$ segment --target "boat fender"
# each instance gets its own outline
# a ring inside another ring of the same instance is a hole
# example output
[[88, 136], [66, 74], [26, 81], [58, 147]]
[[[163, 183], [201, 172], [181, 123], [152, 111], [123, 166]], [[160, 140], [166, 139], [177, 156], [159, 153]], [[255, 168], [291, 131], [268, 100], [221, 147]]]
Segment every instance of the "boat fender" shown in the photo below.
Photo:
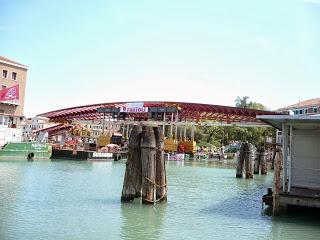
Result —
[[30, 153], [29, 153], [27, 157], [28, 161], [33, 161], [34, 155], [34, 153], [32, 152]]
[[121, 159], [121, 155], [115, 155], [114, 157], [114, 161], [120, 161]]

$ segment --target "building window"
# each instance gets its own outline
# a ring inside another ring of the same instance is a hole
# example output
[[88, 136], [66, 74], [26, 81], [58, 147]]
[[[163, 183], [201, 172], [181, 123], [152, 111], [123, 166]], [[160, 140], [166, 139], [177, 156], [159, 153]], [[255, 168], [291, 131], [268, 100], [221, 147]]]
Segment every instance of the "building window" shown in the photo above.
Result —
[[7, 78], [8, 72], [7, 70], [3, 70], [2, 75], [3, 78]]
[[13, 80], [17, 80], [17, 73], [16, 72], [12, 72], [12, 78]]
[[317, 113], [318, 112], [318, 108], [316, 107], [313, 108], [313, 113]]
[[303, 114], [303, 110], [301, 110], [303, 109], [299, 110], [299, 114]]

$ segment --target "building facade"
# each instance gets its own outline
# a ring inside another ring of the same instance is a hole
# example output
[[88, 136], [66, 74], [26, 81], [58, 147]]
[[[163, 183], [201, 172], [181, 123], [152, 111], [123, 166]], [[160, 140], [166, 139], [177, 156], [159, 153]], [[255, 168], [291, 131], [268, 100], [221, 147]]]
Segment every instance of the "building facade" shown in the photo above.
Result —
[[56, 125], [57, 124], [49, 122], [50, 119], [45, 117], [35, 116], [37, 117], [26, 119], [22, 124], [22, 140], [25, 141], [36, 140], [36, 133], [42, 130]]
[[18, 99], [12, 100], [8, 100], [4, 101], [1, 98], [0, 105], [0, 125], [5, 125], [14, 128], [19, 125], [24, 115], [24, 109], [25, 93], [27, 73], [27, 66], [1, 56], [0, 57], [0, 79], [1, 81], [0, 86], [0, 90], [4, 90], [12, 87], [17, 86], [18, 92]]
[[320, 98], [317, 98], [313, 99], [307, 100], [279, 109], [279, 111], [284, 112], [290, 112], [292, 116], [293, 115], [315, 115], [320, 114]]

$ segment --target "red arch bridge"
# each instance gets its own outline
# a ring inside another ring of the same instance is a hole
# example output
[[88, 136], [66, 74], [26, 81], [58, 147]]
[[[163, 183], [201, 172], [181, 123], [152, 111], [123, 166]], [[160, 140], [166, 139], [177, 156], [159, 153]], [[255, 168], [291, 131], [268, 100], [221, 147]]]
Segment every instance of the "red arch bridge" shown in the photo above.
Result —
[[[153, 101], [145, 101], [143, 102], [116, 102], [88, 105], [62, 109], [37, 115], [49, 118], [51, 122], [61, 123], [59, 125], [46, 129], [50, 134], [54, 134], [58, 132], [65, 131], [73, 126], [71, 124], [84, 123], [90, 124], [92, 123], [104, 125], [105, 124], [120, 125], [118, 124], [128, 125], [145, 121], [160, 125], [176, 125], [175, 135], [177, 135], [177, 125], [189, 125], [226, 126], [230, 125], [245, 126], [268, 126], [255, 117], [259, 115], [279, 115], [282, 113], [226, 106], [205, 104], [181, 102]], [[172, 126], [171, 133], [172, 135]]]

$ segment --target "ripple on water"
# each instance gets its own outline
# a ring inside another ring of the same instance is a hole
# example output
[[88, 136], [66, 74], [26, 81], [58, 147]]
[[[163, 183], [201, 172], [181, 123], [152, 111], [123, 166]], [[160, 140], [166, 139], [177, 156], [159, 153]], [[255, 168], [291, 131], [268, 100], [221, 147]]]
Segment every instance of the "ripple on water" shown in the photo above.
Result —
[[230, 239], [320, 239], [320, 228], [318, 219], [309, 220], [305, 218], [285, 216], [276, 219], [261, 213], [261, 198], [272, 181], [272, 175], [264, 176], [255, 176], [255, 180], [235, 179], [235, 170], [201, 162], [170, 163], [167, 165], [169, 192], [168, 203], [151, 206], [141, 205], [137, 199], [132, 203], [121, 203], [120, 199], [125, 166], [124, 162], [114, 163], [98, 163], [63, 161], [51, 162], [0, 162], [0, 239], [124, 239], [219, 239], [223, 238]]

